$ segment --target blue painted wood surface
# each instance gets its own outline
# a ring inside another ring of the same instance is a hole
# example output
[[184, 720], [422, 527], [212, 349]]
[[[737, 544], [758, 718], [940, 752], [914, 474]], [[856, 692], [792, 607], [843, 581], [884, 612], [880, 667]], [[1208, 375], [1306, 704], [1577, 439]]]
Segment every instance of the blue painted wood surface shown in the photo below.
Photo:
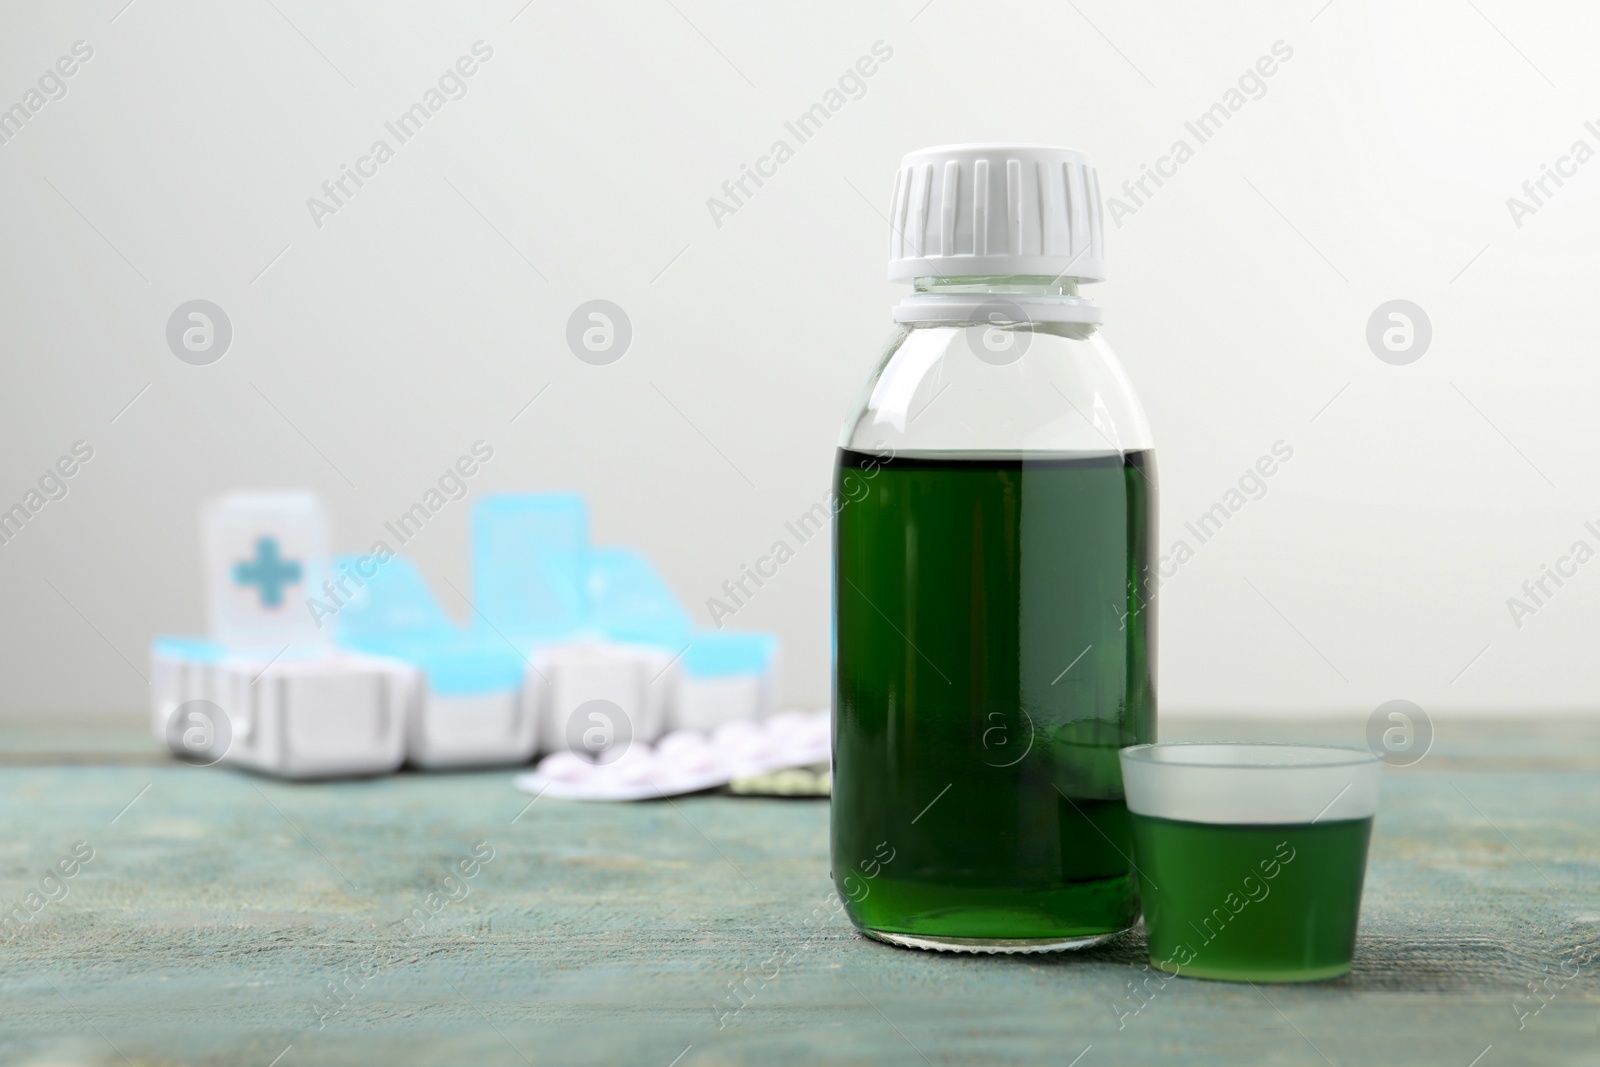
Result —
[[[511, 789], [511, 773], [409, 774], [358, 783], [297, 784], [169, 762], [135, 728], [31, 723], [0, 724], [0, 899], [26, 914], [0, 944], [0, 1063], [329, 1065], [337, 1063], [612, 1064], [1164, 1064], [1600, 1064], [1600, 723], [1572, 720], [1448, 725], [1422, 764], [1385, 773], [1354, 975], [1315, 987], [1254, 987], [1190, 980], [1146, 982], [1140, 935], [1090, 951], [1046, 957], [952, 957], [899, 950], [861, 939], [829, 906], [827, 802], [701, 796], [625, 806], [537, 801]], [[1264, 726], [1174, 722], [1163, 736], [1262, 736]], [[1358, 724], [1294, 727], [1295, 733], [1361, 744]]]

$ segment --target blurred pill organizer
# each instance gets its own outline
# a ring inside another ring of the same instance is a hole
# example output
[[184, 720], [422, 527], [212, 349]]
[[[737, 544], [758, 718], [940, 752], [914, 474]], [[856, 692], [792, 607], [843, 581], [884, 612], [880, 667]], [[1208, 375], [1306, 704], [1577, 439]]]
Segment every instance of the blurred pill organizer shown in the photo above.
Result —
[[619, 763], [632, 750], [634, 763], [668, 731], [712, 731], [735, 724], [753, 728], [771, 716], [775, 701], [777, 638], [769, 633], [696, 631], [688, 614], [645, 556], [631, 548], [591, 546], [586, 505], [579, 494], [501, 494], [481, 498], [472, 518], [472, 621], [462, 625], [446, 615], [416, 565], [379, 540], [362, 556], [331, 556], [328, 525], [318, 498], [306, 492], [228, 493], [201, 508], [208, 636], [159, 638], [152, 647], [152, 730], [180, 759], [199, 764], [227, 763], [296, 779], [387, 773], [407, 763], [424, 769], [526, 764], [538, 752], [579, 752], [597, 764]]
[[795, 767], [827, 762], [830, 757], [830, 713], [827, 709], [813, 712], [781, 712], [763, 723], [731, 720], [707, 734], [696, 731], [673, 731], [654, 746], [632, 745], [612, 756], [609, 752], [595, 759], [575, 751], [556, 752], [542, 760], [534, 772], [517, 776], [516, 787], [526, 792], [565, 799], [625, 801], [651, 799], [701, 791]]

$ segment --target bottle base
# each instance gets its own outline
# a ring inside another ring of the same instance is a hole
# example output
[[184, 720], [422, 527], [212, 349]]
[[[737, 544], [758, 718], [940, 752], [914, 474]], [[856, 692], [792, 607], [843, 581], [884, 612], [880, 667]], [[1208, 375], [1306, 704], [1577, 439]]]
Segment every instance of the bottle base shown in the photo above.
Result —
[[981, 954], [1022, 954], [1065, 951], [1087, 948], [1110, 941], [1128, 932], [1132, 927], [1107, 933], [1063, 938], [1054, 937], [1032, 938], [972, 938], [900, 933], [858, 927], [861, 933], [870, 938], [898, 947], [945, 952]]

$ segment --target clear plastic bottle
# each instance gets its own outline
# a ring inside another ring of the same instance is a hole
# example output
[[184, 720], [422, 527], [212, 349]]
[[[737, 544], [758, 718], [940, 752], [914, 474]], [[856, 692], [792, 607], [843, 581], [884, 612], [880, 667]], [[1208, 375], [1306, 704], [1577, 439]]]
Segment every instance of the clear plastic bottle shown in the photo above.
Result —
[[1126, 374], [1098, 332], [1103, 310], [1078, 292], [1080, 282], [1103, 280], [1099, 199], [1094, 171], [1080, 152], [1040, 145], [968, 145], [923, 150], [906, 157], [898, 176], [891, 217], [890, 280], [913, 281], [914, 292], [895, 309], [896, 332], [842, 434], [837, 466], [834, 577], [834, 741], [832, 852], [835, 883], [855, 924], [870, 937], [912, 947], [975, 951], [1042, 951], [1096, 944], [1133, 926], [1139, 912], [1117, 750], [1155, 738], [1155, 603], [1149, 565], [1155, 542], [1156, 475], [1149, 429]]

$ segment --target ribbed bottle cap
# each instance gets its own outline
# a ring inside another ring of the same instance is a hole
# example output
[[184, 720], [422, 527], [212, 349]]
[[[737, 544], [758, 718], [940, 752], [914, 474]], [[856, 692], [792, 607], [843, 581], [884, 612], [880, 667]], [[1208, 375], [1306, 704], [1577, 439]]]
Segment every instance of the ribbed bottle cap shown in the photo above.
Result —
[[1023, 275], [1104, 281], [1101, 203], [1096, 173], [1085, 154], [1062, 147], [1020, 144], [972, 144], [931, 147], [906, 155], [897, 174], [890, 216], [889, 280], [902, 282], [924, 277]]

